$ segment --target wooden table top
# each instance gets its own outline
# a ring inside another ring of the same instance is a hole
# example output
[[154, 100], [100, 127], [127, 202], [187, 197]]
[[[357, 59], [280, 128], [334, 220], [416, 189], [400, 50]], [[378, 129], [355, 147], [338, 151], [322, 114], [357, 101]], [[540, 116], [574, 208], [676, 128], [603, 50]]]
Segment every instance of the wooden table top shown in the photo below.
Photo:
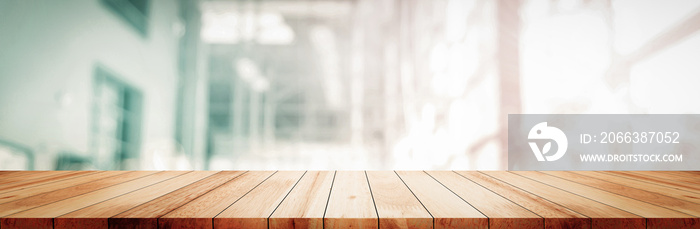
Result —
[[572, 228], [700, 228], [700, 171], [540, 171], [238, 171], [0, 171], [0, 229], [19, 228], [301, 228]]

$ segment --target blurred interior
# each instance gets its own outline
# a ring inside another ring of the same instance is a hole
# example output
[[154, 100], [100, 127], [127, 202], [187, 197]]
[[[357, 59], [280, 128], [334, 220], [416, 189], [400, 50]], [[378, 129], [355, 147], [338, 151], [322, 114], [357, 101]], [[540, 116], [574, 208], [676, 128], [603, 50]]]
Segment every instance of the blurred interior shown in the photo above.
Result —
[[602, 0], [147, 0], [0, 0], [0, 169], [46, 170], [255, 169], [370, 169], [505, 169], [507, 165], [507, 114], [524, 113], [700, 113], [700, 63], [700, 1]]

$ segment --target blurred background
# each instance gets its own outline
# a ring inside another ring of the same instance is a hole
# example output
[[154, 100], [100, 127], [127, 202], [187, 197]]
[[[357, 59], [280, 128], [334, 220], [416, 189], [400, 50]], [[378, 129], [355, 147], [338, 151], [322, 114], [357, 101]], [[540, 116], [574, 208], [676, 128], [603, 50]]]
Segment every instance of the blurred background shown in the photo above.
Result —
[[249, 169], [507, 169], [507, 114], [528, 113], [700, 113], [700, 5], [700, 1], [681, 0], [258, 0], [0, 0], [0, 169], [54, 170]]

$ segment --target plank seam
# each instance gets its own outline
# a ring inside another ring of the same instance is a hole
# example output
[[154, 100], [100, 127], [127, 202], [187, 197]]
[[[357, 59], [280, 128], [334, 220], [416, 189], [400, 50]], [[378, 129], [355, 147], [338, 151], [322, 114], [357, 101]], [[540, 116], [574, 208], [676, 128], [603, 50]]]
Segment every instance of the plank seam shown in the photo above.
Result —
[[[687, 179], [689, 178], [681, 175], [670, 173], [663, 173], [669, 171], [658, 171], [638, 170], [636, 171], [625, 171], [627, 172], [639, 175], [645, 176], [649, 176], [654, 177], [660, 179], [666, 179], [675, 181], [680, 182], [689, 183], [693, 185], [700, 185], [700, 183], [698, 183], [694, 180], [690, 182], [678, 179]], [[668, 176], [670, 177], [664, 177], [659, 175], [664, 174]], [[652, 172], [653, 173], [648, 173], [648, 172]]]
[[[681, 178], [687, 179], [687, 177], [680, 177], [679, 175], [675, 175], [666, 173], [661, 173], [658, 171], [615, 171], [634, 176], [642, 176], [659, 180], [670, 181], [674, 183], [682, 183], [685, 185], [678, 185], [681, 187], [692, 190], [692, 192], [700, 192], [700, 184], [693, 180], [694, 181], [678, 180]], [[660, 174], [665, 174], [671, 177], [664, 177]], [[643, 173], [645, 172], [653, 172], [651, 173]]]
[[[60, 215], [54, 218], [60, 218], [60, 217], [85, 208], [113, 199], [130, 193], [149, 187], [160, 183], [163, 182], [179, 177], [192, 172], [193, 171], [190, 171], [185, 173], [165, 179], [161, 181], [144, 186], [138, 188], [128, 192], [103, 200], [81, 208], [73, 210], [73, 211]], [[71, 198], [67, 198], [69, 199], [73, 198], [72, 196]]]
[[288, 192], [285, 196], [278, 204], [275, 208], [270, 214], [267, 218], [267, 228], [269, 229], [270, 222], [269, 224], [269, 222], [270, 218], [278, 208], [281, 204], [288, 196], [291, 192], [305, 175], [308, 171], [307, 169], [302, 175]]
[[[46, 172], [49, 170], [36, 170], [32, 171], [5, 171], [8, 172], [19, 172], [22, 174], [16, 175], [11, 175], [11, 173], [9, 174], [4, 174], [0, 176], [0, 181], [2, 181], [2, 179], [15, 177], [19, 177], [31, 175], [31, 172]], [[27, 173], [28, 172], [30, 173]]]
[[242, 173], [237, 175], [230, 179], [223, 182], [219, 185], [216, 186], [202, 194], [173, 209], [157, 217], [156, 220], [157, 225], [159, 225], [161, 217], [166, 215], [174, 211], [203, 196], [204, 196], [210, 192], [222, 186], [248, 172], [249, 171], [245, 171]]
[[[85, 195], [93, 192], [112, 187], [116, 185], [122, 184], [128, 182], [142, 178], [154, 175], [162, 172], [164, 171], [162, 171], [150, 174], [144, 176], [136, 177], [135, 178], [111, 185], [107, 186], [85, 193], [67, 198], [66, 199], [68, 199]], [[53, 202], [33, 207], [33, 208], [26, 209], [22, 211], [16, 212], [9, 215], [3, 215], [5, 216], [0, 215], [0, 218], [20, 213], [26, 211], [41, 207], [60, 201], [65, 200], [65, 199], [60, 199], [62, 200], [57, 200]], [[34, 196], [29, 196], [31, 197], [26, 197], [21, 199], [5, 203], [2, 204], [5, 204], [23, 200], [27, 198], [30, 198]]]
[[485, 214], [482, 212], [477, 208], [467, 201], [453, 191], [434, 177], [428, 173], [424, 170], [423, 171], [423, 172], [433, 179], [456, 196], [465, 202], [480, 213], [481, 214], [487, 218], [487, 224], [490, 229], [490, 217]]
[[[6, 202], [0, 202], [0, 204], [3, 204], [12, 202], [20, 200], [27, 198], [35, 197], [36, 196], [45, 194], [49, 192], [52, 192], [61, 190], [76, 187], [74, 186], [84, 185], [91, 182], [96, 182], [94, 181], [90, 181], [82, 183], [81, 183], [66, 187], [58, 189], [53, 189], [45, 192], [34, 194], [36, 195], [27, 196], [20, 199], [18, 199]], [[117, 174], [110, 176], [108, 176], [104, 178], [99, 178], [101, 179], [105, 179], [111, 177], [119, 176], [122, 175], [127, 174], [129, 173], [124, 173], [122, 174]], [[8, 191], [10, 192], [0, 193], [0, 196], [7, 193], [12, 192], [16, 192], [14, 191]], [[18, 190], [15, 191], [21, 191], [22, 189]], [[98, 173], [93, 173], [96, 174], [100, 174]]]
[[337, 173], [337, 169], [335, 172], [334, 170], [334, 175], [332, 181], [331, 187], [329, 191], [328, 200], [327, 198], [326, 208], [325, 206], [322, 222], [322, 228], [325, 229], [325, 221], [327, 209], [332, 192], [334, 184], [334, 181]]
[[646, 183], [653, 184], [679, 190], [686, 191], [698, 194], [700, 194], [697, 190], [692, 190], [680, 189], [671, 185], [664, 184], [660, 183], [652, 182], [648, 180], [640, 179], [633, 177], [620, 174], [616, 173], [607, 173], [607, 174], [620, 177], [622, 178], [635, 180]]
[[23, 187], [18, 189], [11, 189], [0, 191], [0, 194], [4, 194], [10, 192], [18, 191], [30, 188], [32, 188], [58, 182], [71, 180], [77, 178], [93, 174], [97, 174], [105, 172], [103, 171], [98, 171], [94, 173], [90, 173], [88, 172], [74, 177], [70, 177], [62, 179], [51, 181], [44, 183], [36, 184], [32, 186]]
[[[633, 187], [619, 182], [615, 182], [606, 180], [592, 176], [589, 174], [568, 171], [574, 174], [584, 176], [603, 181], [627, 187], [645, 191], [654, 193], [676, 199], [693, 203], [700, 204], [695, 202], [689, 201], [675, 197], [669, 196], [663, 193], [650, 189], [645, 189]], [[677, 191], [694, 193], [689, 191], [676, 189], [671, 187], [669, 187], [654, 183], [647, 183], [649, 184], [677, 190]], [[637, 181], [641, 182], [641, 181], [631, 178], [615, 176], [625, 180], [630, 180]], [[616, 176], [611, 173], [602, 173], [599, 171], [591, 171], [593, 172], [607, 175]], [[647, 182], [642, 182], [645, 183]]]
[[368, 186], [372, 199], [376, 214], [377, 214], [377, 228], [379, 229], [380, 227], [380, 219], [379, 221], [380, 215], [379, 217], [378, 211], [376, 205], [376, 203], [374, 199], [371, 186], [368, 177], [366, 169], [364, 172], [365, 174], [366, 179]]
[[[668, 173], [673, 171], [627, 171], [625, 172], [636, 174], [648, 176], [660, 179], [668, 180], [676, 182], [680, 182], [693, 187], [688, 187], [696, 191], [700, 191], [700, 180], [678, 174]], [[664, 174], [670, 177], [663, 177]]]
[[506, 172], [513, 174], [514, 174], [518, 176], [523, 177], [530, 180], [549, 186], [563, 191], [575, 195], [597, 202], [601, 204], [606, 205], [613, 208], [629, 213], [633, 215], [638, 216], [642, 218], [646, 219], [646, 217], [639, 215], [633, 213], [610, 205], [588, 197], [584, 196], [571, 192], [568, 191], [552, 185], [527, 177], [516, 173], [513, 173], [509, 171]]
[[415, 194], [411, 189], [400, 176], [394, 169], [394, 172], [397, 176], [408, 189], [412, 194], [419, 202], [429, 214], [431, 216], [432, 220], [433, 228], [435, 228], [435, 219], [434, 217], [427, 208], [422, 202]]
[[220, 171], [218, 172], [213, 174], [194, 181], [185, 185], [181, 187], [166, 193], [157, 196], [153, 198], [148, 201], [142, 203], [123, 211], [113, 215], [107, 218], [109, 219], [113, 217], [128, 211], [132, 209], [136, 208], [149, 202], [157, 199], [161, 197], [169, 194], [179, 190], [190, 185], [208, 178], [215, 175], [219, 173]]
[[521, 208], [525, 209], [530, 212], [544, 219], [545, 217], [542, 216], [519, 204], [509, 199], [504, 196], [500, 195], [500, 194], [495, 192], [484, 186], [468, 178], [453, 170], [451, 171], [471, 182], [487, 190], [492, 193], [501, 197], [516, 205], [521, 207]]
[[[10, 185], [24, 181], [32, 181], [42, 179], [53, 176], [57, 176], [63, 174], [67, 174], [71, 171], [45, 171], [46, 173], [50, 175], [36, 177], [27, 179], [25, 180], [20, 180], [7, 182], [7, 181], [0, 180], [0, 187], [3, 186]], [[34, 175], [32, 174], [26, 174], [28, 175], [23, 175], [25, 176]], [[51, 172], [53, 172], [54, 173], [52, 176]], [[58, 173], [58, 175], [55, 174], [56, 173]], [[21, 177], [23, 176], [19, 176], [17, 177]]]
[[489, 175], [480, 171], [476, 171], [488, 177], [489, 177], [495, 180], [497, 180], [522, 191], [538, 197], [551, 203], [560, 206], [560, 207], [576, 213], [580, 215], [585, 216], [590, 222], [592, 226], [592, 218], [589, 216], [581, 213], [569, 208], [562, 205], [552, 200], [550, 200], [534, 193], [528, 191], [521, 188], [516, 185], [508, 183], [508, 182]]
[[[699, 217], [700, 215], [691, 215], [693, 214], [683, 212], [663, 206], [659, 205], [643, 200], [620, 194], [615, 193], [602, 189], [596, 187], [581, 183], [562, 177], [546, 173], [540, 172], [537, 173], [541, 173], [550, 176], [565, 180], [572, 182], [589, 187], [600, 190], [601, 191], [615, 195], [621, 196], [642, 202], [653, 205], [659, 207], [674, 211], [691, 216]], [[668, 196], [665, 197], [667, 197], [678, 200], [678, 201], [685, 202], [697, 205], [698, 204], [687, 201]], [[645, 190], [639, 189], [631, 187], [625, 186], [626, 187], [637, 190], [642, 191], [647, 191]], [[611, 183], [615, 184], [617, 183], [609, 182], [607, 183]], [[662, 194], [661, 194], [659, 195], [666, 196]]]
[[219, 215], [225, 211], [233, 205], [238, 201], [244, 197], [248, 194], [253, 190], [263, 183], [278, 172], [279, 171], [275, 171], [274, 173], [270, 175], [262, 181], [245, 193], [245, 194], [240, 197], [235, 201], [225, 208], [223, 210], [213, 217], [212, 218], [212, 225], [214, 225], [213, 219], [214, 220]]
[[[90, 172], [84, 171], [61, 171], [62, 173], [51, 175], [44, 177], [34, 178], [26, 180], [19, 180], [12, 182], [0, 184], [0, 192], [4, 193], [16, 190], [21, 190], [25, 188], [33, 187], [44, 184], [44, 182], [51, 183], [69, 179], [76, 174], [87, 174]], [[22, 182], [30, 183], [35, 182], [43, 182], [40, 184], [23, 184], [26, 185], [30, 185], [27, 187], [22, 187]], [[58, 177], [62, 177], [64, 178], [56, 178]], [[65, 178], [64, 176], [69, 176]]]

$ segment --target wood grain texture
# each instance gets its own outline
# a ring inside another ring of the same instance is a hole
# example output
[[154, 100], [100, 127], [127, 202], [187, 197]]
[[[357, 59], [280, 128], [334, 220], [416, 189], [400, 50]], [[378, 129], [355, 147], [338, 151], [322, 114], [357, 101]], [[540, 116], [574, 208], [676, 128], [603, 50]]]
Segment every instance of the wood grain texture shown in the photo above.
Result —
[[420, 202], [406, 186], [394, 171], [366, 171], [367, 175], [378, 214], [379, 220], [379, 228], [413, 229], [424, 228], [432, 228], [432, 217]]
[[49, 176], [58, 176], [64, 174], [72, 172], [70, 171], [27, 171], [20, 174], [12, 175], [16, 173], [14, 173], [10, 174], [2, 179], [1, 181], [0, 179], [0, 185], [4, 185], [20, 181], [27, 181], [31, 180], [38, 179]]
[[213, 218], [223, 211], [236, 201], [254, 188], [275, 173], [274, 171], [251, 171], [245, 173], [205, 194], [180, 207], [165, 215], [158, 219], [159, 228], [213, 228]]
[[15, 225], [19, 228], [27, 228], [23, 225], [30, 225], [37, 224], [32, 221], [49, 221], [53, 222], [53, 219], [62, 215], [115, 197], [141, 188], [159, 182], [184, 174], [187, 171], [164, 171], [112, 186], [88, 193], [70, 198], [62, 200], [4, 217], [3, 220], [2, 229], [7, 229], [12, 227], [5, 227], [4, 221], [11, 219], [15, 219]]
[[501, 196], [451, 171], [428, 171], [427, 173], [443, 185], [469, 203], [475, 208], [489, 218], [489, 228], [544, 228], [544, 222], [541, 217]]
[[0, 180], [4, 179], [5, 177], [9, 177], [13, 174], [18, 175], [16, 174], [21, 174], [25, 172], [31, 172], [29, 171], [22, 171], [16, 170], [14, 171], [6, 170], [4, 171], [0, 171]]
[[66, 171], [65, 173], [55, 174], [51, 175], [43, 176], [39, 178], [30, 179], [17, 181], [0, 185], [0, 193], [12, 191], [19, 190], [39, 185], [71, 178], [74, 177], [88, 174], [91, 171]]
[[474, 171], [456, 171], [454, 172], [468, 179], [521, 206], [544, 218], [544, 228], [591, 228], [591, 220], [586, 216], [571, 210], [553, 202], [523, 190], [517, 187], [488, 176], [482, 173]]
[[5, 217], [12, 214], [37, 207], [88, 193], [125, 182], [133, 180], [156, 173], [155, 171], [135, 171], [127, 173], [88, 183], [36, 195], [18, 200], [0, 204], [0, 217]]
[[94, 172], [87, 175], [64, 180], [56, 182], [49, 182], [44, 184], [29, 188], [6, 192], [0, 194], [0, 203], [4, 203], [28, 197], [61, 189], [77, 185], [91, 182], [96, 181], [102, 179], [109, 179], [110, 177], [122, 174], [127, 173], [127, 171], [106, 171], [104, 172]]
[[215, 228], [228, 229], [268, 229], [267, 219], [287, 195], [289, 192], [305, 173], [304, 171], [288, 171], [286, 172], [277, 172], [241, 198], [215, 217], [213, 222]]
[[285, 229], [289, 228], [298, 229], [323, 229], [323, 219], [328, 199], [335, 174], [335, 172], [325, 171], [308, 171], [297, 184], [295, 187], [269, 218], [269, 225], [270, 229]]
[[599, 189], [604, 187], [605, 185], [595, 188], [536, 171], [519, 171], [514, 173], [558, 188], [594, 200], [643, 217], [647, 218], [647, 224], [657, 225], [661, 225], [665, 228], [681, 226], [687, 224], [689, 220], [695, 220], [693, 216], [673, 210], [624, 196]]
[[669, 172], [665, 171], [626, 171], [629, 173], [639, 174], [640, 175], [650, 177], [654, 177], [658, 178], [671, 180], [688, 184], [700, 189], [700, 180], [696, 177], [698, 176], [683, 176]]
[[644, 175], [627, 171], [611, 171], [608, 173], [620, 176], [625, 177], [631, 178], [650, 183], [653, 183], [666, 186], [677, 189], [691, 192], [700, 193], [700, 189], [697, 185], [689, 184], [684, 182], [671, 179], [659, 178], [660, 177], [650, 176]]
[[426, 173], [422, 171], [397, 171], [398, 175], [427, 209], [434, 219], [434, 228], [488, 228], [488, 219], [476, 209], [436, 181]]
[[337, 171], [329, 199], [324, 220], [324, 227], [329, 229], [342, 228], [378, 228], [378, 218], [365, 172], [359, 171]]
[[0, 192], [0, 229], [15, 228], [260, 228], [287, 228], [580, 228], [700, 228], [700, 191], [694, 182], [700, 179], [700, 171], [569, 171], [520, 171], [516, 172], [494, 171], [282, 171], [161, 171], [38, 171], [0, 171], [0, 182], [4, 181], [5, 192]]
[[108, 229], [108, 218], [112, 217], [120, 213], [163, 195], [176, 190], [197, 181], [217, 173], [210, 171], [203, 171], [201, 172], [191, 172], [160, 182], [150, 185], [134, 191], [69, 213], [54, 219], [54, 228], [60, 229], [81, 228], [89, 229], [91, 228], [96, 229], [100, 228], [104, 229]]
[[526, 178], [510, 172], [498, 171], [483, 171], [484, 174], [517, 187], [523, 190], [555, 203], [591, 218], [591, 228], [646, 228], [646, 219], [639, 216], [581, 196]]
[[636, 179], [625, 177], [613, 175], [607, 172], [577, 171], [571, 171], [574, 173], [607, 181], [631, 187], [664, 195], [696, 203], [700, 203], [700, 193], [689, 192], [684, 190], [676, 189], [662, 185], [640, 181]]
[[109, 228], [122, 228], [126, 229], [135, 228], [158, 228], [158, 219], [166, 214], [199, 197], [245, 173], [244, 171], [222, 171], [213, 175], [153, 200], [121, 213], [109, 219]]
[[700, 204], [693, 203], [657, 193], [651, 192], [622, 185], [574, 173], [563, 171], [548, 171], [544, 173], [567, 180], [585, 185], [605, 191], [630, 198], [649, 203], [662, 207], [691, 215], [695, 217], [700, 217]]
[[54, 171], [0, 171], [0, 180], [0, 184], [4, 183], [5, 180], [11, 179], [15, 179], [15, 181], [20, 177], [29, 175], [33, 174], [46, 173], [51, 173]]
[[699, 171], [654, 171], [652, 172], [661, 173], [671, 174], [673, 175], [682, 177], [695, 180], [700, 182], [700, 173], [695, 173]]
[[695, 179], [700, 179], [700, 171], [676, 171], [680, 173], [684, 173], [685, 175], [683, 176], [691, 176], [697, 178]]

